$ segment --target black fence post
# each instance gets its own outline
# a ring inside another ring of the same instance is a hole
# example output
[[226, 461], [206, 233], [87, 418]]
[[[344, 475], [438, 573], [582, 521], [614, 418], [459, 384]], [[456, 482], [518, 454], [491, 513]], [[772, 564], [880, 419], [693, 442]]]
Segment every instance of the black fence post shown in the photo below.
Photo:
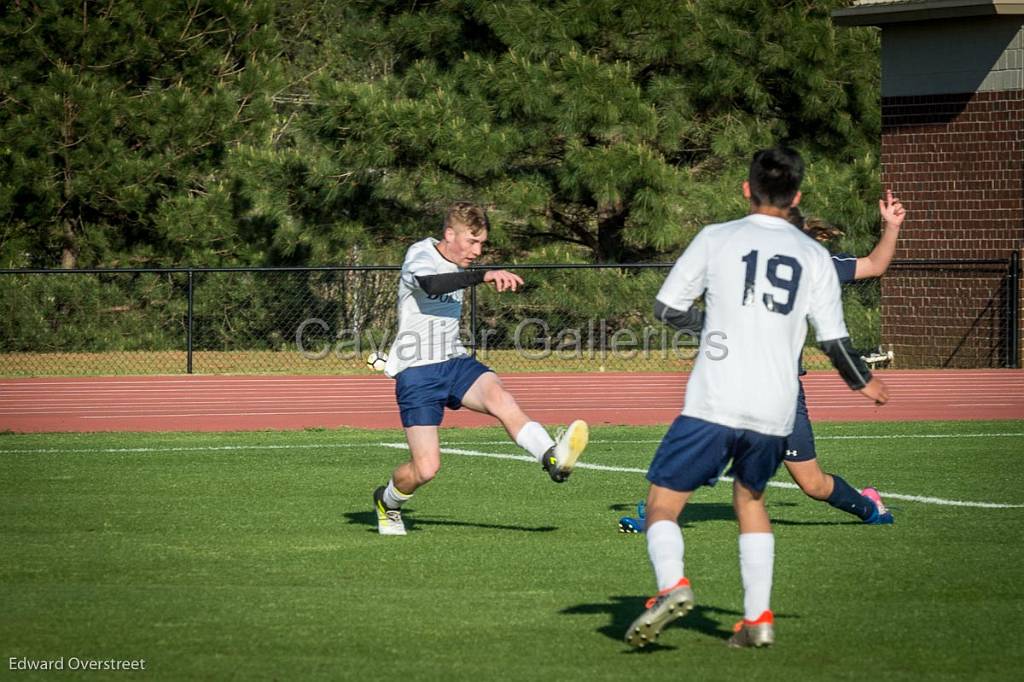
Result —
[[1008, 293], [1007, 309], [1008, 331], [1007, 339], [1008, 357], [1007, 367], [1016, 369], [1020, 368], [1019, 355], [1020, 351], [1019, 340], [1020, 321], [1019, 317], [1020, 303], [1020, 271], [1019, 252], [1015, 250], [1010, 254], [1007, 285]]
[[188, 283], [187, 292], [187, 325], [186, 334], [187, 356], [187, 365], [186, 370], [187, 374], [193, 374], [193, 313], [194, 291], [194, 283], [193, 270], [189, 269], [187, 273], [187, 279]]

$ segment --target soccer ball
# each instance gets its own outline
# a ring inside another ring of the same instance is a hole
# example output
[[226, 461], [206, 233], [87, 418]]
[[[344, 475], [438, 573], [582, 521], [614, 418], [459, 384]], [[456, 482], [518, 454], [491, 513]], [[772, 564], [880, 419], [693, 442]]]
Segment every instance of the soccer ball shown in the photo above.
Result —
[[387, 358], [385, 354], [376, 352], [371, 352], [366, 359], [366, 363], [369, 368], [376, 371], [382, 371], [385, 369]]

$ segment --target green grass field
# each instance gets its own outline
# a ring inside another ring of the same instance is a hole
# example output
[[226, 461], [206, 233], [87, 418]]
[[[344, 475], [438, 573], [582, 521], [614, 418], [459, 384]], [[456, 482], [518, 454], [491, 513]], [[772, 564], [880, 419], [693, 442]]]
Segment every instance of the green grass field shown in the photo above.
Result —
[[[55, 674], [10, 671], [11, 659], [146, 659], [145, 673], [64, 672], [62, 677], [193, 679], [741, 680], [748, 679], [1006, 680], [1019, 677], [1024, 655], [1014, 633], [1023, 616], [1024, 508], [980, 508], [890, 498], [897, 524], [872, 528], [788, 488], [771, 488], [768, 504], [778, 539], [773, 609], [778, 643], [771, 650], [729, 650], [724, 643], [742, 605], [728, 484], [700, 491], [684, 516], [687, 569], [699, 599], [696, 611], [664, 632], [658, 646], [634, 654], [620, 639], [653, 587], [643, 536], [619, 534], [615, 523], [646, 491], [642, 473], [580, 468], [564, 487], [551, 483], [535, 463], [448, 453], [440, 476], [409, 503], [407, 538], [380, 538], [373, 527], [370, 493], [407, 454], [380, 443], [401, 443], [401, 432], [340, 430], [225, 434], [8, 435], [0, 437], [0, 676], [42, 680]], [[817, 425], [822, 463], [855, 485], [874, 484], [884, 492], [998, 504], [1024, 504], [1021, 482], [1024, 422]], [[584, 462], [625, 469], [644, 469], [664, 428], [597, 427]], [[521, 454], [495, 429], [445, 431], [446, 446], [480, 454]]]

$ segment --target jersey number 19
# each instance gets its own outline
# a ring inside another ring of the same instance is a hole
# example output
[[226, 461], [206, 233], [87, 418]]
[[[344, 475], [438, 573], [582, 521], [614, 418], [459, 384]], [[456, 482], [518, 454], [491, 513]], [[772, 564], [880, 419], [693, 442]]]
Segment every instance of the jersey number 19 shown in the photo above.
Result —
[[[787, 297], [784, 303], [777, 302], [773, 294], [765, 293], [762, 299], [765, 306], [769, 311], [785, 315], [790, 313], [794, 304], [802, 272], [802, 267], [796, 259], [785, 255], [775, 255], [767, 263], [766, 275], [771, 285], [787, 292]], [[746, 265], [744, 291], [742, 305], [747, 306], [752, 305], [754, 301], [754, 281], [757, 269], [758, 250], [752, 250], [741, 259]], [[779, 266], [787, 266], [790, 270], [789, 277], [783, 277], [779, 272]]]

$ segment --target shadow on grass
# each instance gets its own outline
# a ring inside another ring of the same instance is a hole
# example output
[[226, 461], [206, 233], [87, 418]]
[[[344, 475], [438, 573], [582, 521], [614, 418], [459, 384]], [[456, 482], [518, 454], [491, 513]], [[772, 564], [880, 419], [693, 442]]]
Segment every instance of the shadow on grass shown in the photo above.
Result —
[[770, 523], [774, 526], [838, 526], [861, 525], [864, 523], [858, 520], [828, 521], [801, 521], [773, 518]]
[[[550, 532], [558, 529], [554, 526], [525, 526], [471, 522], [455, 520], [418, 517], [413, 515], [406, 515], [402, 517], [408, 532], [414, 532], [418, 526], [423, 525], [474, 527], [487, 529], [523, 532]], [[348, 512], [344, 514], [350, 524], [367, 526], [369, 532], [377, 533], [377, 521], [375, 512], [361, 511], [359, 512]]]
[[[622, 642], [629, 625], [645, 610], [646, 596], [618, 596], [610, 596], [610, 602], [582, 604], [563, 609], [560, 613], [568, 615], [580, 615], [609, 614], [610, 622], [600, 627], [596, 631], [611, 639]], [[743, 613], [737, 611], [708, 606], [696, 605], [689, 614], [669, 624], [666, 628], [679, 627], [698, 631], [712, 637], [725, 640], [733, 633], [728, 629], [722, 629], [717, 620], [712, 618], [713, 614], [730, 616], [729, 620], [741, 618]], [[661, 650], [670, 650], [676, 648], [655, 642], [640, 649], [630, 650], [630, 653], [650, 653]]]
[[[734, 521], [735, 517], [731, 504], [723, 503], [710, 503], [690, 502], [685, 508], [680, 518], [681, 526], [685, 528], [695, 523], [711, 521]], [[636, 505], [614, 504], [609, 506], [612, 511], [627, 512], [623, 515], [633, 516], [636, 512]]]

